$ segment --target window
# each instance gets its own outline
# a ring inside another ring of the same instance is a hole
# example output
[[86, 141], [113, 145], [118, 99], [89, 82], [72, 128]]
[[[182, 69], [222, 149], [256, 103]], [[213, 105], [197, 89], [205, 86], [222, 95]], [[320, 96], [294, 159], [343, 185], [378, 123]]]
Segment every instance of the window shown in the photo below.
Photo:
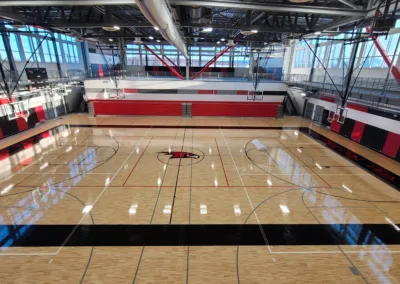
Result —
[[77, 47], [75, 44], [65, 43], [63, 43], [63, 47], [65, 58], [66, 63], [79, 63], [79, 55]]
[[56, 42], [57, 54], [58, 54], [59, 62], [62, 63], [63, 63], [62, 48], [61, 50], [60, 42]]
[[235, 56], [234, 59], [234, 63], [233, 67], [244, 68], [249, 68], [249, 62], [250, 60], [248, 56]]
[[[19, 47], [18, 38], [15, 33], [11, 33], [9, 39], [12, 53], [13, 53], [14, 60], [19, 61], [21, 61], [21, 55]], [[5, 46], [3, 39], [1, 39], [0, 42], [0, 57], [2, 61], [7, 60], [8, 60], [7, 54]]]
[[323, 68], [322, 64], [324, 65], [326, 64], [325, 60], [325, 56], [326, 46], [319, 46], [317, 50], [317, 55], [318, 59], [316, 58], [315, 64], [315, 68]]
[[2, 38], [1, 37], [0, 44], [0, 58], [2, 61], [7, 60], [8, 60], [8, 59], [4, 43]]
[[49, 40], [45, 40], [42, 44], [42, 47], [45, 61], [48, 62], [57, 62], [56, 55], [55, 57], [55, 52], [53, 42]]
[[342, 44], [339, 44], [338, 43], [330, 45], [330, 50], [328, 62], [327, 67], [330, 68], [337, 68], [339, 67], [341, 48], [342, 50]]
[[42, 59], [38, 48], [36, 51], [37, 52], [34, 52], [35, 50], [38, 46], [38, 42], [37, 38], [29, 37], [30, 36], [20, 35], [22, 44], [24, 51], [26, 61], [27, 60], [30, 58], [31, 61], [37, 62], [41, 62], [43, 60]]
[[18, 39], [18, 36], [14, 33], [10, 33], [10, 44], [13, 55], [15, 61], [21, 61], [22, 59], [21, 55], [20, 50]]

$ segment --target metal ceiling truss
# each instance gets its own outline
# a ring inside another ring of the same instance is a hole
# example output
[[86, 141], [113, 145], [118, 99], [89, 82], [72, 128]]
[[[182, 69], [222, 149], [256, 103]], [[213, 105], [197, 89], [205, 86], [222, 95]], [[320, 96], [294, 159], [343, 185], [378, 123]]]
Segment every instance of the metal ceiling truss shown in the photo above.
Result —
[[[338, 31], [339, 28], [345, 30], [349, 25], [375, 17], [376, 9], [387, 15], [393, 15], [397, 9], [397, 2], [388, 0], [379, 7], [379, 1], [369, 0], [316, 0], [309, 4], [294, 4], [284, 0], [235, 1], [231, 0], [205, 1], [201, 0], [168, 0], [176, 17], [176, 24], [183, 34], [188, 44], [197, 44], [203, 38], [202, 42], [214, 44], [222, 38], [235, 40], [241, 42], [246, 41], [255, 45], [261, 45], [265, 42], [274, 42], [289, 38], [300, 38], [305, 35], [317, 31]], [[115, 38], [152, 37], [156, 39], [160, 38], [159, 34], [142, 14], [136, 5], [134, 0], [88, 0], [84, 1], [58, 0], [45, 0], [27, 1], [12, 0], [0, 2], [0, 16], [9, 21], [40, 26], [54, 31], [70, 33], [83, 38], [91, 38], [103, 40], [107, 38]], [[110, 25], [115, 25], [122, 29], [118, 32], [106, 32], [102, 28], [108, 20]], [[251, 35], [241, 35], [242, 31], [258, 30], [258, 33]], [[205, 9], [203, 14], [190, 13], [194, 9]], [[213, 28], [212, 32], [207, 34], [202, 32], [203, 28]], [[108, 10], [112, 11], [112, 18], [106, 15]]]

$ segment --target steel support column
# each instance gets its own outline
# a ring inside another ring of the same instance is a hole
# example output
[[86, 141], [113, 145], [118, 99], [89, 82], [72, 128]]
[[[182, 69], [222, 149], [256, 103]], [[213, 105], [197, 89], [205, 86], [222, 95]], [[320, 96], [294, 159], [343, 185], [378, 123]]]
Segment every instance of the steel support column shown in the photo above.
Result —
[[184, 80], [183, 76], [182, 76], [175, 70], [170, 66], [161, 58], [152, 50], [146, 45], [144, 43], [143, 45], [146, 49], [147, 50], [150, 52], [161, 62], [176, 76], [182, 80]]
[[[397, 67], [392, 65], [392, 63], [389, 57], [386, 52], [383, 48], [379, 42], [377, 37], [373, 36], [372, 39], [375, 45], [389, 69], [392, 66], [391, 73], [396, 80], [396, 81], [400, 83], [400, 73]], [[370, 27], [367, 27], [367, 31], [369, 34], [370, 30]]]
[[[355, 61], [357, 57], [357, 52], [360, 44], [359, 40], [357, 40], [354, 45], [350, 58], [349, 63], [348, 70], [346, 75], [344, 84], [345, 88], [343, 93], [342, 96], [341, 107], [345, 107], [347, 100], [350, 95], [350, 91], [351, 91], [350, 87], [351, 81], [353, 74], [354, 69]], [[360, 38], [360, 35], [358, 35], [358, 38]], [[354, 79], [357, 80], [357, 79], [358, 78]]]
[[3, 40], [6, 53], [6, 54], [8, 58], [10, 73], [10, 80], [16, 82], [17, 78], [17, 74], [18, 70], [16, 66], [11, 47], [10, 43], [10, 39], [7, 33], [7, 31], [4, 25], [1, 25], [0, 28], [2, 39]]
[[310, 56], [314, 56], [312, 58], [312, 63], [308, 81], [311, 82], [312, 82], [312, 78], [314, 74], [314, 69], [316, 56], [314, 55], [318, 53], [319, 43], [319, 37], [316, 41], [315, 50], [313, 54], [310, 50]]
[[205, 65], [195, 76], [193, 76], [191, 80], [193, 80], [199, 76], [201, 74], [210, 66], [216, 61], [217, 61], [219, 57], [220, 57], [229, 50], [231, 49], [231, 46], [228, 46], [228, 47], [224, 49], [221, 53], [216, 56]]
[[58, 51], [55, 36], [54, 38], [54, 33], [50, 33], [54, 51], [55, 52], [56, 62], [58, 72], [60, 80], [62, 77], [62, 70], [61, 66], [60, 57], [58, 53]]

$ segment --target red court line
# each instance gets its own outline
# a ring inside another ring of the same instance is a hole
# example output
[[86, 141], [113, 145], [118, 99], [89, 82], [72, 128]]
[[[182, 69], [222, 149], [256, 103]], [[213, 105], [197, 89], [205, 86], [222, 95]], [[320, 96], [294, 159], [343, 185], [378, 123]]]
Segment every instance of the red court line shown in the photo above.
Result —
[[144, 150], [141, 154], [141, 155], [135, 165], [132, 170], [123, 184], [124, 187], [127, 181], [130, 177], [133, 172], [138, 164], [140, 160], [143, 156], [148, 147], [151, 142], [153, 138], [152, 136], [149, 142]]
[[229, 188], [229, 184], [226, 173], [222, 159], [219, 148], [217, 142], [216, 138], [214, 137], [218, 152], [218, 157], [219, 155], [220, 159], [223, 169], [227, 185]]

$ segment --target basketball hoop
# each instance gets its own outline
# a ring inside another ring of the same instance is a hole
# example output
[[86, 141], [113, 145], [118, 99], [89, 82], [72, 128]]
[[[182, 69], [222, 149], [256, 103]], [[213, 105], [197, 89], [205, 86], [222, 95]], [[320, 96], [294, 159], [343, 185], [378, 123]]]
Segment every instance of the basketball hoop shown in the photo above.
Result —
[[332, 108], [330, 111], [327, 119], [329, 123], [332, 123], [335, 119], [338, 124], [344, 124], [345, 120], [347, 116], [348, 109], [346, 107], [342, 107], [338, 105], [336, 107], [332, 107]]
[[30, 115], [29, 111], [24, 111], [20, 112], [16, 114], [18, 118], [23, 118], [27, 123], [28, 121], [29, 115]]

